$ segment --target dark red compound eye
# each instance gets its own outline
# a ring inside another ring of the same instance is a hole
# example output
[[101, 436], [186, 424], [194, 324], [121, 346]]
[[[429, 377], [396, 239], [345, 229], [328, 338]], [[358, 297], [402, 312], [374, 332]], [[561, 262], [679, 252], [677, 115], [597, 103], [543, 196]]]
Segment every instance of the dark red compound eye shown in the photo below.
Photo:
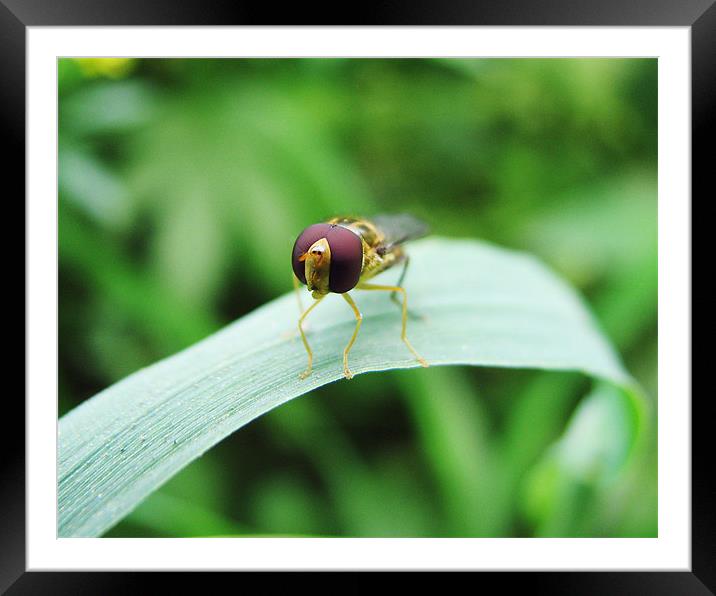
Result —
[[362, 245], [359, 235], [341, 226], [330, 224], [314, 224], [305, 229], [298, 237], [294, 245], [292, 256], [292, 266], [295, 274], [302, 283], [306, 285], [304, 262], [300, 261], [299, 257], [308, 251], [311, 245], [322, 238], [326, 238], [331, 252], [331, 259], [329, 275], [329, 288], [332, 293], [344, 293], [355, 287], [359, 280], [362, 267]]

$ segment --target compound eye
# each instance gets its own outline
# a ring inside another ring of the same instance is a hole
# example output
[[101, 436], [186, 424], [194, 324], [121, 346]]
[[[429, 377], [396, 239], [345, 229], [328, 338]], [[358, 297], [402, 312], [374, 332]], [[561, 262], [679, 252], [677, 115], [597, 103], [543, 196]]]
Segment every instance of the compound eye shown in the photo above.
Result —
[[292, 266], [294, 273], [301, 283], [306, 284], [305, 273], [305, 255], [313, 244], [320, 239], [326, 237], [326, 235], [331, 229], [331, 224], [314, 224], [303, 230], [294, 243], [292, 254]]
[[329, 286], [330, 291], [336, 293], [344, 293], [354, 288], [358, 282], [361, 274], [363, 258], [362, 243], [360, 237], [349, 229], [339, 226], [333, 226], [326, 236], [330, 249], [331, 258], [330, 263]]
[[292, 253], [292, 265], [294, 273], [301, 283], [306, 284], [305, 271], [305, 255], [316, 241], [325, 238], [330, 248], [329, 288], [332, 293], [344, 293], [355, 287], [359, 280], [362, 268], [363, 258], [362, 243], [360, 237], [355, 233], [348, 229], [338, 225], [324, 223], [311, 225], [301, 232], [294, 245]]

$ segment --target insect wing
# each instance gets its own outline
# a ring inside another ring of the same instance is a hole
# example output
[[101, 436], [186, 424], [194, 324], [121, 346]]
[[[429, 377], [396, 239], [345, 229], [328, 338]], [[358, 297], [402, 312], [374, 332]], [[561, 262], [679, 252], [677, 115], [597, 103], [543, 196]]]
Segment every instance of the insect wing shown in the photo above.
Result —
[[381, 251], [384, 252], [407, 241], [423, 237], [429, 234], [430, 230], [429, 226], [423, 221], [409, 214], [388, 214], [372, 217], [372, 221], [384, 236]]

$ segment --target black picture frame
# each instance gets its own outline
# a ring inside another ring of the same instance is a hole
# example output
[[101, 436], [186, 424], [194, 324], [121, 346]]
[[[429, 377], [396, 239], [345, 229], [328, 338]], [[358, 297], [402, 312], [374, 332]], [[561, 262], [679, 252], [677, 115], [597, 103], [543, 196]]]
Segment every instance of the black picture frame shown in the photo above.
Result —
[[[508, 0], [485, 2], [469, 0], [435, 3], [404, 0], [399, 2], [363, 3], [354, 7], [297, 4], [277, 7], [269, 3], [222, 2], [206, 0], [155, 1], [123, 0], [0, 0], [0, 55], [2, 59], [0, 97], [3, 139], [6, 148], [5, 173], [16, 185], [14, 197], [25, 196], [25, 51], [26, 27], [34, 26], [239, 25], [325, 24], [384, 25], [615, 26], [691, 26], [692, 86], [692, 186], [696, 193], [704, 188], [713, 165], [706, 143], [716, 136], [714, 124], [716, 80], [716, 7], [713, 0]], [[551, 593], [588, 594], [716, 594], [716, 545], [713, 510], [716, 496], [708, 481], [711, 469], [708, 403], [710, 395], [694, 393], [692, 404], [692, 572], [587, 572], [491, 573], [479, 582], [499, 580], [500, 589], [521, 588]], [[12, 594], [94, 594], [144, 592], [157, 580], [165, 591], [174, 577], [187, 589], [194, 583], [205, 588], [207, 579], [196, 574], [83, 573], [25, 572], [25, 462], [23, 429], [17, 437], [3, 433], [0, 466], [0, 592]], [[17, 421], [7, 427], [20, 429], [25, 410], [20, 398], [7, 392], [4, 411], [7, 420]], [[344, 584], [339, 578], [334, 585], [340, 590]]]

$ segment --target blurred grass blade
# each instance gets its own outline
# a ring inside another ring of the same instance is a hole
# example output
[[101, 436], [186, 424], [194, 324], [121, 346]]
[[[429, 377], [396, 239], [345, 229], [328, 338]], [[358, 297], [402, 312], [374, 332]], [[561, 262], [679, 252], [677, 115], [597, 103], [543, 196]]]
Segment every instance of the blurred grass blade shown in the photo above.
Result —
[[416, 383], [403, 376], [405, 402], [415, 420], [417, 432], [428, 462], [437, 480], [436, 487], [440, 492], [450, 536], [478, 537], [504, 535], [504, 516], [506, 499], [500, 495], [498, 478], [503, 472], [497, 464], [489, 430], [490, 420], [482, 399], [477, 399], [464, 369], [448, 368], [430, 370], [422, 375], [422, 382]]
[[562, 436], [545, 454], [527, 477], [521, 502], [524, 512], [537, 527], [536, 534], [543, 537], [611, 535], [604, 531], [604, 522], [595, 523], [593, 510], [597, 502], [608, 502], [614, 509], [619, 498], [618, 491], [612, 490], [615, 479], [626, 470], [625, 464], [630, 461], [640, 440], [646, 423], [643, 404], [612, 385], [601, 382], [577, 407]]
[[[287, 294], [246, 316], [190, 348], [134, 374], [93, 397], [62, 418], [59, 424], [58, 532], [60, 536], [98, 536], [111, 527], [165, 481], [224, 437], [276, 406], [342, 377], [341, 354], [354, 326], [353, 315], [339, 297], [331, 296], [311, 314], [309, 338], [315, 354], [314, 375], [301, 382], [297, 375], [305, 367], [306, 355], [296, 332], [297, 309], [294, 295]], [[461, 364], [575, 370], [625, 386], [634, 384], [576, 294], [534, 258], [475, 241], [429, 238], [411, 246], [411, 266], [406, 282], [411, 308], [425, 316], [422, 320], [410, 320], [408, 337], [432, 365]], [[361, 333], [351, 353], [351, 368], [356, 373], [418, 366], [400, 339], [400, 313], [387, 296], [376, 292], [356, 292], [356, 300], [365, 315]], [[387, 283], [400, 273], [391, 271], [382, 276]]]

